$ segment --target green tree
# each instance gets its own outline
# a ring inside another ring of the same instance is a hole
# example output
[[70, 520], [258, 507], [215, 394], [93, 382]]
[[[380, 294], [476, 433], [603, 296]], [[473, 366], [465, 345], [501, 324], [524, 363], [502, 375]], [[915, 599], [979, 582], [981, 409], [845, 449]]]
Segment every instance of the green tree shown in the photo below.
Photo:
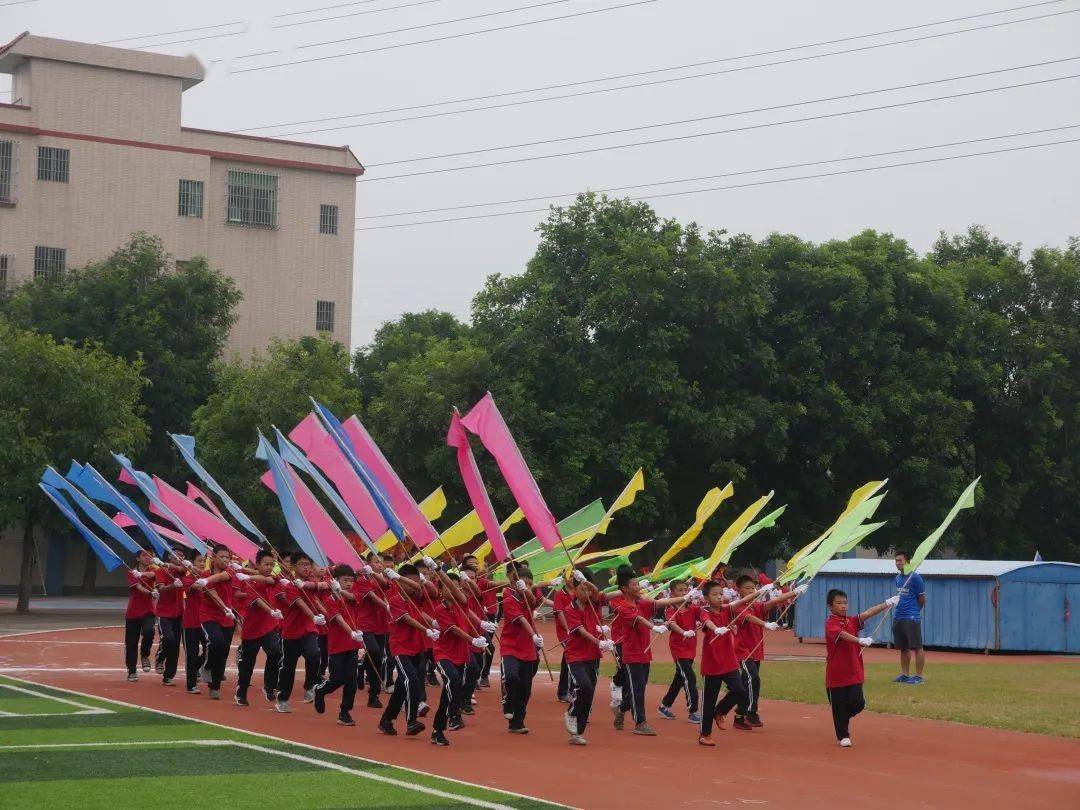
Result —
[[34, 537], [35, 528], [45, 522], [60, 525], [37, 485], [46, 464], [65, 469], [71, 458], [96, 464], [114, 464], [109, 451], [133, 453], [144, 448], [149, 431], [141, 416], [140, 396], [147, 381], [141, 374], [141, 362], [127, 363], [95, 345], [77, 347], [31, 331], [19, 329], [0, 319], [0, 482], [0, 529], [22, 526], [22, 550], [17, 611], [27, 612], [37, 558]]
[[145, 388], [142, 400], [152, 437], [143, 465], [164, 473], [175, 460], [165, 431], [186, 431], [192, 411], [213, 391], [214, 381], [209, 371], [223, 351], [241, 296], [234, 282], [198, 257], [175, 268], [160, 240], [140, 232], [106, 260], [68, 271], [60, 281], [42, 278], [21, 284], [5, 307], [13, 323], [80, 345], [99, 342], [108, 352], [132, 362], [141, 360], [150, 385]]
[[266, 355], [219, 364], [216, 371], [217, 389], [194, 413], [191, 423], [200, 459], [222, 485], [248, 512], [264, 532], [280, 531], [283, 526], [276, 498], [259, 481], [267, 466], [254, 458], [258, 428], [266, 433], [275, 425], [285, 434], [312, 409], [309, 397], [313, 397], [342, 417], [360, 412], [360, 397], [351, 372], [349, 353], [342, 345], [324, 337], [306, 337], [298, 340], [279, 340], [271, 344]]

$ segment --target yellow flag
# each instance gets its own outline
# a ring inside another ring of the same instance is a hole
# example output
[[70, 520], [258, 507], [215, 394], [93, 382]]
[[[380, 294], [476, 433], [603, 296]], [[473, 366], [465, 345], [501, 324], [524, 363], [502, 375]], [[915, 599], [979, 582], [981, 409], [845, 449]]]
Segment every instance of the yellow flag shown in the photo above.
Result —
[[595, 531], [586, 539], [578, 555], [583, 553], [587, 545], [597, 533], [605, 534], [611, 522], [614, 513], [631, 505], [635, 500], [638, 493], [644, 489], [644, 480], [643, 469], [639, 469], [632, 477], [622, 492], [616, 497], [600, 522], [594, 527]]
[[422, 551], [413, 556], [412, 561], [419, 559], [424, 555], [440, 556], [447, 553], [452, 549], [468, 543], [484, 530], [478, 515], [474, 509], [452, 525]]
[[628, 555], [637, 551], [649, 544], [652, 540], [646, 540], [619, 548], [610, 550], [593, 552], [583, 555], [577, 558], [576, 562], [582, 564], [608, 558], [610, 557]]
[[746, 529], [757, 515], [771, 499], [775, 493], [771, 492], [760, 498], [748, 507], [724, 532], [718, 540], [709, 558], [704, 562], [692, 568], [694, 575], [700, 578], [708, 577], [716, 567], [732, 542]]
[[706, 522], [718, 508], [722, 502], [734, 494], [733, 485], [730, 481], [723, 489], [714, 487], [707, 492], [697, 508], [694, 523], [681, 535], [674, 542], [662, 556], [654, 568], [653, 576], [660, 572], [677, 554], [691, 544], [700, 534]]
[[[523, 519], [524, 515], [523, 511], [518, 507], [509, 517], [500, 524], [500, 530], [505, 533], [511, 526], [519, 522]], [[483, 566], [487, 556], [491, 553], [492, 549], [490, 541], [484, 541], [477, 549], [474, 553], [477, 558], [478, 564]]]
[[815, 550], [818, 546], [849, 513], [886, 484], [888, 479], [880, 481], [870, 481], [855, 490], [851, 495], [844, 510], [826, 530], [805, 546], [797, 551], [789, 560], [785, 567], [785, 571], [791, 570], [797, 565], [808, 555]]
[[[433, 521], [441, 516], [447, 506], [447, 500], [441, 485], [419, 504], [420, 511], [429, 521]], [[398, 541], [396, 537], [392, 532], [388, 531], [374, 543], [376, 548], [380, 553], [385, 552], [397, 545]]]

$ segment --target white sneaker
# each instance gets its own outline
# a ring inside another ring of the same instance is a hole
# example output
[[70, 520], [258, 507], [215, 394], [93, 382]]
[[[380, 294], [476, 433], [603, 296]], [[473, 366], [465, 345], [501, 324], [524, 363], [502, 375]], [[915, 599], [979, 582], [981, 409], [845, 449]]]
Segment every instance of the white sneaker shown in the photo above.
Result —
[[613, 709], [622, 704], [622, 688], [612, 685], [610, 687], [610, 704]]
[[572, 734], [569, 739], [569, 744], [575, 746], [583, 746], [587, 745], [586, 739], [582, 736], [576, 734]]
[[569, 710], [564, 715], [564, 722], [565, 728], [568, 734], [575, 736], [578, 734], [577, 719]]
[[281, 713], [291, 713], [291, 709], [290, 704], [286, 701], [278, 701], [275, 705], [276, 712]]
[[844, 738], [839, 741], [839, 746], [844, 748], [848, 748], [852, 747], [852, 742], [850, 738]]
[[303, 696], [303, 703], [312, 703], [314, 700], [314, 690], [305, 690]]

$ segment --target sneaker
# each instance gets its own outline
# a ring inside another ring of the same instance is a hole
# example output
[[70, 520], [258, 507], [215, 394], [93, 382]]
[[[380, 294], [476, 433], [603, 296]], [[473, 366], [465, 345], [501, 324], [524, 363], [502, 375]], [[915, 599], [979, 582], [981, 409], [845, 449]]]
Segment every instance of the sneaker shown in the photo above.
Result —
[[220, 700], [220, 689], [209, 689], [208, 694], [209, 698], [213, 700]]
[[250, 704], [245, 694], [239, 691], [235, 692], [235, 701], [238, 706], [245, 707], [250, 705]]
[[175, 685], [172, 678], [162, 677], [162, 685], [167, 686]]
[[760, 718], [758, 714], [754, 713], [750, 713], [746, 715], [746, 720], [749, 724], [751, 726], [755, 728], [760, 728], [764, 725]]
[[512, 712], [503, 711], [503, 715], [505, 719], [510, 720], [514, 717]]
[[698, 739], [698, 744], [704, 746], [711, 747], [715, 747], [716, 744], [711, 735], [700, 735]]
[[275, 703], [277, 694], [276, 690], [265, 688], [264, 687], [263, 692], [265, 700], [270, 703]]
[[490, 682], [488, 677], [481, 677], [478, 682], [478, 686], [482, 688], [490, 688]]
[[466, 705], [462, 707], [462, 714], [467, 715], [475, 715], [475, 710], [472, 705]]
[[314, 702], [315, 698], [315, 689], [310, 689], [308, 690], [304, 690], [303, 697], [303, 702], [309, 704]]
[[383, 704], [376, 693], [368, 696], [367, 704], [366, 704], [368, 708], [372, 708], [379, 709], [383, 708]]
[[439, 687], [440, 685], [438, 680], [433, 672], [429, 672], [426, 677], [426, 681], [429, 686], [435, 687]]
[[149, 672], [151, 667], [150, 661], [148, 657], [142, 657], [141, 662], [141, 667], [144, 672]]
[[414, 720], [408, 724], [405, 732], [407, 736], [414, 736], [422, 732], [426, 728], [425, 724], [419, 722]]
[[839, 741], [839, 746], [844, 748], [848, 748], [852, 747], [852, 742], [850, 738], [845, 737]]
[[431, 744], [439, 746], [449, 746], [450, 742], [443, 732], [439, 731], [433, 731], [431, 735]]
[[275, 705], [275, 711], [279, 713], [291, 713], [292, 711], [291, 707], [288, 701], [278, 700]]
[[164, 670], [164, 662], [159, 661], [155, 663], [154, 669], [157, 674], [163, 674]]
[[138, 682], [138, 675], [134, 672], [130, 672], [125, 679], [129, 682]]
[[201, 693], [198, 687], [193, 686], [186, 689], [187, 694], [197, 695]]
[[585, 738], [578, 734], [571, 734], [569, 738], [569, 744], [573, 746], [586, 746], [587, 742]]
[[448, 730], [453, 731], [457, 731], [466, 727], [463, 721], [460, 717], [451, 718], [448, 724]]
[[924, 683], [924, 680], [922, 676], [915, 675], [910, 677], [907, 682], [908, 685], [920, 685]]
[[421, 702], [418, 707], [417, 716], [421, 718], [426, 717], [429, 712], [429, 705], [425, 702]]
[[625, 715], [623, 711], [618, 708], [614, 710], [614, 728], [617, 730], [624, 730]]
[[557, 701], [561, 703], [568, 704], [572, 704], [572, 702], [566, 694], [561, 696], [557, 696]]
[[388, 721], [381, 721], [377, 727], [378, 731], [383, 734], [389, 736], [396, 736], [397, 732], [392, 723]]
[[478, 700], [474, 697], [470, 697], [468, 703], [468, 705], [474, 705], [472, 706], [478, 705]]
[[610, 687], [610, 705], [612, 709], [618, 708], [622, 702], [622, 688], [612, 685]]
[[204, 683], [210, 684], [210, 674], [208, 668], [204, 665], [199, 671], [199, 679]]
[[522, 735], [527, 735], [529, 732], [529, 728], [522, 726], [520, 727], [512, 727], [508, 728], [509, 733], [513, 734]]
[[700, 714], [695, 712], [688, 715], [688, 722], [693, 724], [700, 725], [701, 721], [701, 717]]
[[572, 736], [576, 736], [578, 732], [577, 718], [568, 710], [564, 715], [564, 726], [568, 734]]
[[325, 711], [325, 694], [323, 690], [317, 687], [314, 691], [314, 700], [313, 700], [315, 711], [319, 714], [323, 714]]
[[339, 715], [336, 721], [338, 725], [345, 726], [355, 726], [355, 722], [348, 711], [342, 711]]
[[667, 719], [676, 719], [675, 713], [668, 707], [661, 704], [658, 708], [658, 711], [661, 716]]
[[906, 684], [910, 682], [910, 676], [901, 674], [893, 678], [891, 682], [897, 683]]
[[634, 729], [633, 734], [641, 736], [657, 736], [655, 731], [645, 722], [643, 722], [636, 725]]
[[748, 722], [745, 717], [740, 716], [736, 716], [733, 723], [733, 728], [741, 730], [752, 730], [753, 726]]

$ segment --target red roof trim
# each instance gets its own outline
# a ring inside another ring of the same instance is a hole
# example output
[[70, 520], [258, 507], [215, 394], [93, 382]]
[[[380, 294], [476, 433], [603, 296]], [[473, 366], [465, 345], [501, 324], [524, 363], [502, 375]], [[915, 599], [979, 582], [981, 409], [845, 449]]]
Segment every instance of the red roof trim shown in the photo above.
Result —
[[0, 56], [2, 56], [24, 38], [30, 35], [30, 31], [24, 31], [7, 44], [0, 47]]
[[216, 159], [314, 171], [355, 176], [361, 176], [364, 172], [363, 166], [358, 168], [244, 154], [176, 145], [139, 141], [85, 134], [43, 129], [36, 127], [0, 122], [0, 131], [9, 131], [33, 135], [46, 136], [124, 146], [207, 156]]

